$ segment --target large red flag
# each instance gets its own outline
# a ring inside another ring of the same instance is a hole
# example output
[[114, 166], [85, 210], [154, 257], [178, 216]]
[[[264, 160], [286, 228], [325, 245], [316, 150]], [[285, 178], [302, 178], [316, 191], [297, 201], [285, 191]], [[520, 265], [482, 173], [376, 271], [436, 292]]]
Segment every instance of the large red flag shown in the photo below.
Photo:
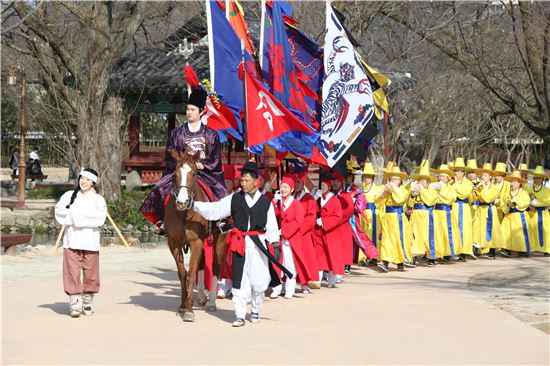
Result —
[[292, 113], [276, 98], [268, 91], [264, 88], [256, 78], [252, 76], [248, 70], [245, 70], [246, 86], [246, 117], [248, 141], [248, 146], [260, 145], [291, 131], [296, 131], [308, 134], [313, 133], [312, 129], [300, 120]]
[[216, 131], [220, 130], [233, 129], [238, 130], [237, 122], [235, 117], [231, 110], [216, 97], [210, 94], [206, 100], [205, 107], [201, 118], [209, 127]]

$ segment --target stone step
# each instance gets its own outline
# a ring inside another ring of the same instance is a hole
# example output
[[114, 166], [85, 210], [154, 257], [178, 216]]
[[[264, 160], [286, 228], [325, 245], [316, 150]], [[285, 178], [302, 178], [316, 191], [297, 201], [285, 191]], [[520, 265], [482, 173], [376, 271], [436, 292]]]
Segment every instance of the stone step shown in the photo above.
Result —
[[17, 216], [39, 217], [48, 216], [51, 214], [43, 208], [30, 208], [26, 207], [24, 208], [14, 208], [12, 214], [12, 215]]

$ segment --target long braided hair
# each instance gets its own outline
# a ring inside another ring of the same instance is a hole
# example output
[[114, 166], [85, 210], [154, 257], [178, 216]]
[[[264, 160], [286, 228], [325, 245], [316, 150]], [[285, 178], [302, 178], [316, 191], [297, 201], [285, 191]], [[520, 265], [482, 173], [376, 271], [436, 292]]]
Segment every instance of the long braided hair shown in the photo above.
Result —
[[[75, 199], [76, 199], [77, 195], [80, 190], [80, 185], [79, 183], [81, 176], [80, 174], [77, 180], [77, 185], [73, 192], [71, 196], [70, 202], [66, 207], [68, 210], [72, 204], [73, 204]], [[86, 171], [98, 176], [98, 174], [94, 169], [88, 168], [86, 168], [82, 170], [85, 171]], [[96, 183], [94, 182], [92, 182], [92, 187], [96, 187]]]

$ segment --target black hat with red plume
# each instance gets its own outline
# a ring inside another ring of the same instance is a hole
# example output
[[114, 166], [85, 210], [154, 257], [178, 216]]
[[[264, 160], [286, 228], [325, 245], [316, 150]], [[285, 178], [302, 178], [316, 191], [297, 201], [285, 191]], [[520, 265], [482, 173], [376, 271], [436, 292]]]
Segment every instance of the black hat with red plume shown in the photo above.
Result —
[[202, 110], [205, 106], [207, 94], [207, 92], [200, 87], [199, 82], [197, 76], [195, 72], [191, 66], [187, 64], [184, 69], [184, 73], [190, 92], [188, 104], [193, 105], [197, 107]]

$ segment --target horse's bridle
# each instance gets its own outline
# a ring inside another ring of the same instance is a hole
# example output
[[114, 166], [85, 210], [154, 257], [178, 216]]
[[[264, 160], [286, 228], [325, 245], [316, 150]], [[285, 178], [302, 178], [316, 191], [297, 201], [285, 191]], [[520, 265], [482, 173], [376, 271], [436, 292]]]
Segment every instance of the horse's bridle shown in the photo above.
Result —
[[[192, 188], [187, 187], [189, 186], [183, 185], [177, 186], [176, 179], [174, 179], [172, 186], [171, 194], [174, 198], [176, 200], [176, 204], [177, 208], [183, 211], [187, 210], [193, 207], [195, 196], [195, 192], [194, 187]], [[186, 189], [188, 193], [188, 197], [187, 201], [182, 204], [180, 204], [177, 200], [179, 193], [182, 188]]]

